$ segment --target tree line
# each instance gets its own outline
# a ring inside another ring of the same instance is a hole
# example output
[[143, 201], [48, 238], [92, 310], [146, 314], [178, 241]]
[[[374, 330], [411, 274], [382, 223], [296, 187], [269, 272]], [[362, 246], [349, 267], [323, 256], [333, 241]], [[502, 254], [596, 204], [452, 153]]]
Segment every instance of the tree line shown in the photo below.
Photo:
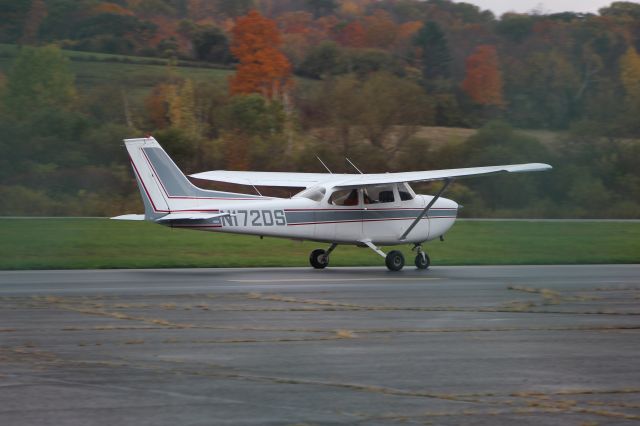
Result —
[[[0, 42], [19, 43], [22, 47], [11, 67], [0, 78], [0, 192], [3, 214], [62, 214], [107, 215], [137, 208], [139, 203], [119, 141], [124, 136], [152, 132], [187, 173], [218, 168], [234, 169], [320, 171], [316, 155], [346, 172], [345, 155], [369, 172], [445, 168], [527, 161], [548, 161], [557, 168], [547, 176], [528, 176], [462, 181], [453, 187], [454, 196], [470, 207], [465, 215], [565, 217], [637, 217], [640, 210], [640, 176], [632, 160], [638, 157], [640, 97], [640, 4], [616, 1], [596, 14], [506, 14], [499, 18], [472, 5], [444, 0], [418, 1], [235, 1], [139, 0], [110, 2], [54, 0], [0, 1]], [[130, 107], [131, 97], [119, 88], [90, 93], [77, 85], [61, 47], [167, 58], [166, 76], [147, 93], [138, 108]], [[195, 82], [174, 73], [176, 58], [230, 64], [236, 70], [228, 81]], [[479, 128], [465, 141], [437, 141], [424, 129], [442, 127]], [[552, 129], [554, 136], [541, 141], [518, 129]]]

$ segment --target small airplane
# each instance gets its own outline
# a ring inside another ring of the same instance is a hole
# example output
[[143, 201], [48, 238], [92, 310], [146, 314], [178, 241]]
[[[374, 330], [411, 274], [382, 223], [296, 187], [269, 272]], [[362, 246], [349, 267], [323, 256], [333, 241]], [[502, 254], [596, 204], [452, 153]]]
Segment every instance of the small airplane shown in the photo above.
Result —
[[[442, 197], [443, 192], [457, 178], [505, 172], [528, 172], [550, 170], [550, 165], [538, 163], [441, 170], [372, 174], [301, 173], [234, 171], [219, 170], [192, 174], [192, 178], [252, 186], [259, 186], [305, 188], [290, 198], [280, 198], [202, 189], [192, 184], [153, 137], [124, 140], [144, 204], [145, 214], [130, 214], [114, 217], [121, 220], [148, 220], [168, 227], [317, 241], [330, 244], [329, 248], [312, 250], [309, 263], [318, 270], [329, 266], [330, 255], [339, 244], [368, 247], [384, 258], [389, 271], [399, 271], [405, 266], [405, 260], [401, 251], [393, 250], [386, 254], [378, 247], [412, 243], [416, 253], [415, 264], [418, 269], [429, 269], [430, 259], [422, 247], [423, 243], [443, 237], [455, 222], [459, 207], [456, 202]], [[411, 182], [444, 181], [443, 185], [436, 195], [416, 195], [409, 184]]]

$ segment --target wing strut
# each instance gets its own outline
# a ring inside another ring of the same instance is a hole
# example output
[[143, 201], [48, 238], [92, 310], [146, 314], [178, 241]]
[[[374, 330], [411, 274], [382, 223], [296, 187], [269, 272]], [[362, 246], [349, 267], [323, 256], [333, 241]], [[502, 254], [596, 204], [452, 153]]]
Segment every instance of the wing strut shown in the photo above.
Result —
[[430, 209], [440, 197], [451, 183], [453, 182], [454, 178], [447, 178], [444, 185], [423, 210], [402, 235], [400, 238], [401, 241], [406, 239], [407, 236], [419, 222], [428, 212]]

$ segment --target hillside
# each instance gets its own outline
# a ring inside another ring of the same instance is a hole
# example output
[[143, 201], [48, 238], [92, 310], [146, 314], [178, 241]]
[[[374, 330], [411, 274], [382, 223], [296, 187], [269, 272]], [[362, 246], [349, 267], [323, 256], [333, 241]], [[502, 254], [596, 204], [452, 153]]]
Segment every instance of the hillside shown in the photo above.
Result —
[[[64, 56], [70, 59], [70, 68], [75, 77], [78, 90], [82, 93], [102, 87], [125, 90], [127, 94], [131, 96], [131, 102], [138, 104], [148, 95], [153, 87], [164, 81], [171, 75], [184, 79], [192, 79], [196, 85], [205, 82], [219, 82], [226, 85], [226, 80], [233, 71], [229, 68], [217, 67], [203, 62], [185, 61], [179, 61], [176, 66], [169, 68], [169, 60], [160, 58], [108, 54], [95, 52], [84, 52], [65, 50], [61, 50]], [[17, 45], [0, 44], [0, 72], [7, 73], [19, 51]]]

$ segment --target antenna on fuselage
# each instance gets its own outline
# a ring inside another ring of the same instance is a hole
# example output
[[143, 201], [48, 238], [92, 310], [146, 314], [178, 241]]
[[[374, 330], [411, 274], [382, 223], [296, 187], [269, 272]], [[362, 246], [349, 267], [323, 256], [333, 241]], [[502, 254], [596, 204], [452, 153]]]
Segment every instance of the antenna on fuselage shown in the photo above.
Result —
[[360, 173], [360, 174], [364, 174], [363, 173], [349, 158], [345, 157], [346, 161], [352, 166], [356, 169], [356, 171]]
[[320, 158], [317, 154], [316, 157], [318, 160], [330, 174], [334, 174], [332, 172], [327, 166]]

